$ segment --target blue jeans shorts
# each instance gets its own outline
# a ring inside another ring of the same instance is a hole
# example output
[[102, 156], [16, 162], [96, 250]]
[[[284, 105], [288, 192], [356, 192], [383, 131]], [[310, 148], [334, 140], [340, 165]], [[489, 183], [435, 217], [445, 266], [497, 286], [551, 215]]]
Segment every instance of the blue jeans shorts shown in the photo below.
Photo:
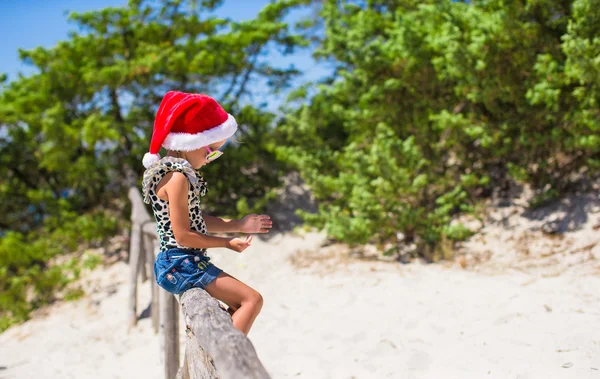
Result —
[[160, 287], [171, 293], [178, 295], [193, 287], [199, 287], [203, 289], [219, 275], [223, 271], [210, 262], [210, 258], [195, 250], [177, 248], [173, 248], [159, 252], [154, 263], [154, 270], [157, 283]]

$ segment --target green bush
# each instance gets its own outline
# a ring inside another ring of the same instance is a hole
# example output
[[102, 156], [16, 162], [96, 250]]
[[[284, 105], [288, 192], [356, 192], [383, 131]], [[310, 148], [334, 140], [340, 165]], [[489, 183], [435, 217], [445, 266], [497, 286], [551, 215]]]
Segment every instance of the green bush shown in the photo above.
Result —
[[[54, 262], [59, 256], [75, 252], [83, 246], [98, 245], [105, 239], [117, 232], [119, 226], [116, 218], [103, 212], [94, 212], [78, 216], [72, 213], [66, 213], [61, 216], [49, 219], [44, 227], [26, 234], [13, 231], [7, 232], [0, 240], [0, 333], [12, 324], [28, 319], [31, 311], [56, 299], [57, 292], [64, 289], [68, 283], [79, 278], [82, 269], [91, 269], [99, 263], [100, 257], [89, 255], [73, 258], [61, 263]], [[75, 299], [80, 291], [70, 291], [65, 295], [65, 299]]]
[[320, 205], [317, 214], [304, 214], [304, 219], [312, 225], [325, 228], [331, 236], [352, 243], [376, 242], [398, 244], [397, 233], [404, 232], [406, 242], [416, 242], [422, 255], [432, 260], [441, 240], [463, 240], [470, 232], [457, 226], [450, 227], [450, 221], [460, 213], [471, 213], [480, 199], [510, 181], [528, 183], [541, 192], [540, 202], [553, 197], [568, 187], [575, 174], [588, 169], [597, 171], [600, 148], [600, 119], [597, 108], [600, 97], [600, 19], [599, 0], [515, 2], [498, 1], [363, 1], [343, 2], [323, 1], [321, 13], [324, 29], [315, 55], [337, 68], [333, 76], [309, 90], [303, 87], [291, 97], [285, 116], [278, 128], [279, 147], [275, 148], [278, 158], [295, 166], [312, 189]]
[[[209, 183], [207, 211], [235, 216], [240, 212], [258, 211], [273, 194], [284, 167], [268, 149], [274, 115], [265, 109], [267, 104], [249, 104], [254, 93], [277, 92], [286, 88], [299, 73], [294, 67], [275, 67], [267, 53], [277, 51], [286, 56], [308, 43], [283, 20], [289, 11], [306, 0], [270, 1], [254, 19], [238, 21], [217, 17], [213, 11], [223, 1], [166, 1], [132, 0], [125, 6], [68, 15], [76, 27], [67, 39], [49, 48], [41, 47], [19, 52], [23, 62], [34, 69], [31, 76], [20, 76], [10, 82], [0, 73], [0, 203], [0, 330], [17, 321], [27, 318], [31, 310], [52, 300], [54, 294], [79, 275], [81, 268], [94, 266], [94, 258], [56, 264], [60, 255], [72, 253], [83, 244], [116, 231], [114, 213], [124, 220], [130, 215], [117, 204], [128, 204], [127, 191], [131, 185], [140, 184], [143, 172], [142, 157], [148, 150], [153, 128], [154, 116], [163, 95], [170, 90], [211, 94], [238, 120], [240, 142], [227, 146], [227, 158], [206, 167], [205, 176]], [[81, 296], [78, 290], [68, 290], [67, 299]], [[93, 209], [107, 210], [105, 215]]]

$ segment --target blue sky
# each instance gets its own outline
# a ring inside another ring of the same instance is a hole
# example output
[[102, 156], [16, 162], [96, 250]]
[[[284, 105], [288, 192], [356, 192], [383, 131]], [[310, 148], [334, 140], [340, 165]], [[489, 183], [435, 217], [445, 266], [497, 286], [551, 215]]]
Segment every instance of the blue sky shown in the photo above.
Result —
[[[52, 47], [59, 41], [67, 39], [67, 31], [77, 29], [74, 24], [67, 22], [67, 12], [72, 11], [81, 12], [113, 6], [126, 6], [127, 0], [0, 0], [0, 65], [0, 73], [7, 73], [10, 81], [16, 77], [18, 72], [26, 74], [33, 73], [32, 69], [21, 63], [18, 57], [18, 48], [31, 49], [39, 46]], [[253, 18], [258, 12], [270, 0], [225, 0], [224, 4], [215, 12], [218, 16], [241, 20]], [[277, 65], [286, 66], [292, 63], [305, 74], [302, 80], [315, 80], [328, 72], [326, 68], [319, 65], [315, 65], [308, 52], [303, 52], [290, 57], [282, 57], [278, 54], [272, 54], [272, 61]]]

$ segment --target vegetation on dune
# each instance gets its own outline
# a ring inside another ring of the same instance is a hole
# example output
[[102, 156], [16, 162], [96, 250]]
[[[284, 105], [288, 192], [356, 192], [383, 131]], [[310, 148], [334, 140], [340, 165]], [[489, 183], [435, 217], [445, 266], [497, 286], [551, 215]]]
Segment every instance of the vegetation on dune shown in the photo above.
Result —
[[[271, 199], [285, 172], [297, 170], [320, 204], [317, 213], [302, 212], [307, 225], [325, 229], [331, 237], [353, 244], [375, 242], [393, 252], [406, 242], [417, 245], [416, 253], [432, 262], [443, 256], [449, 242], [468, 238], [473, 231], [451, 220], [474, 211], [479, 202], [513, 181], [529, 184], [538, 191], [534, 206], [559, 195], [580, 178], [597, 172], [600, 165], [600, 12], [600, 0], [552, 1], [514, 1], [284, 0], [269, 3], [254, 19], [239, 22], [215, 16], [214, 11], [223, 1], [130, 0], [129, 6], [69, 15], [78, 30], [54, 47], [21, 51], [21, 58], [37, 72], [8, 82], [5, 75], [0, 76], [0, 178], [0, 330], [27, 318], [31, 310], [53, 300], [84, 267], [94, 266], [95, 258], [60, 260], [60, 256], [104, 243], [106, 238], [128, 227], [127, 187], [142, 178], [141, 158], [148, 148], [155, 111], [163, 94], [169, 90], [207, 93], [217, 98], [241, 125], [237, 141], [227, 146], [227, 157], [204, 170], [209, 186], [207, 212], [235, 216], [259, 210]], [[293, 54], [300, 48], [311, 48], [318, 64], [334, 67], [331, 76], [292, 88], [292, 81], [301, 74], [296, 68], [275, 66], [272, 54]], [[292, 90], [279, 115], [269, 112], [262, 95], [279, 96]], [[319, 11], [295, 29], [286, 16], [307, 7]]]

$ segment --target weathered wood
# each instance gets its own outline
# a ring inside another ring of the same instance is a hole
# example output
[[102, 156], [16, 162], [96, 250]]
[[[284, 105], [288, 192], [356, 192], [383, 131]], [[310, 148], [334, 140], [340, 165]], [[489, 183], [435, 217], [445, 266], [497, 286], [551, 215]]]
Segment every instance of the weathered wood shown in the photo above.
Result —
[[151, 282], [151, 313], [152, 323], [155, 333], [157, 333], [159, 329], [159, 294], [160, 288], [156, 282], [156, 278], [153, 267], [159, 247], [158, 240], [154, 239], [153, 241], [153, 248], [151, 252], [152, 256]]
[[150, 215], [147, 211], [140, 192], [138, 188], [134, 186], [129, 189], [128, 196], [130, 200], [132, 207], [132, 223], [144, 224], [144, 223], [153, 221]]
[[140, 256], [142, 253], [142, 243], [141, 239], [142, 235], [140, 225], [135, 222], [132, 226], [130, 241], [129, 267], [130, 271], [129, 286], [129, 315], [128, 328], [130, 329], [137, 324], [137, 279], [140, 265], [139, 264]]
[[[157, 234], [156, 231], [152, 234], [143, 232], [144, 260], [144, 270], [142, 274], [142, 282], [145, 282], [147, 279], [152, 277], [153, 267], [155, 256], [154, 249], [155, 245], [153, 241], [157, 239]], [[154, 230], [156, 227], [156, 222], [146, 222], [142, 227], [143, 231], [145, 224], [149, 224], [153, 225]]]
[[128, 196], [132, 206], [131, 220], [132, 222], [132, 227], [130, 239], [130, 245], [129, 264], [130, 268], [129, 293], [129, 316], [128, 327], [131, 328], [137, 324], [137, 280], [140, 264], [145, 261], [143, 256], [142, 225], [145, 223], [151, 222], [151, 218], [146, 209], [139, 191], [137, 187], [133, 186], [129, 188]]
[[[192, 288], [181, 295], [180, 301], [186, 325], [192, 332], [197, 342], [198, 346], [202, 346], [214, 361], [218, 377], [222, 379], [266, 379], [270, 377], [260, 361], [250, 340], [240, 331], [233, 326], [231, 317], [227, 312], [220, 308], [218, 301], [201, 288]], [[199, 360], [194, 360], [189, 368], [190, 372], [193, 366], [205, 364]]]
[[152, 272], [152, 281], [151, 286], [152, 296], [150, 308], [151, 310], [151, 317], [152, 325], [155, 334], [159, 332], [160, 311], [159, 298], [160, 298], [159, 294], [160, 288], [156, 282], [154, 275], [154, 272]]
[[157, 226], [155, 222], [147, 222], [143, 224], [142, 229], [145, 235], [146, 234], [151, 235], [155, 237], [156, 238], [158, 238], [157, 233]]
[[147, 256], [146, 249], [147, 251], [146, 245], [144, 241], [147, 238], [145, 234], [142, 233], [142, 247], [140, 251], [140, 255], [138, 263], [139, 267], [138, 270], [138, 274], [139, 274], [141, 278], [141, 282], [144, 283], [148, 280], [147, 267]]
[[160, 313], [161, 335], [164, 357], [165, 379], [175, 379], [179, 365], [179, 342], [178, 327], [179, 321], [178, 306], [174, 296], [169, 292], [162, 290], [160, 293], [160, 301], [159, 299]]
[[187, 328], [186, 331], [186, 347], [183, 366], [181, 368], [183, 379], [219, 379], [217, 375], [213, 360], [210, 357], [198, 343], [191, 329]]

